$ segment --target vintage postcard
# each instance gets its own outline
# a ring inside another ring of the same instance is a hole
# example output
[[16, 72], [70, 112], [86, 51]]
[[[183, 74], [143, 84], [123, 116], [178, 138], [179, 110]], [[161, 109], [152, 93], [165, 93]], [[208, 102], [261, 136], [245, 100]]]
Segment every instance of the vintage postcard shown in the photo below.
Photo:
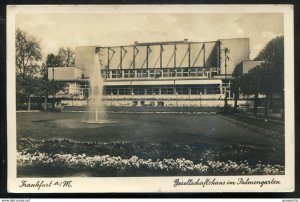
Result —
[[42, 193], [55, 192], [59, 193], [86, 192], [102, 193], [149, 192], [292, 192], [294, 188], [294, 66], [293, 5], [124, 5], [9, 5], [7, 9], [7, 57], [8, 191], [16, 193]]

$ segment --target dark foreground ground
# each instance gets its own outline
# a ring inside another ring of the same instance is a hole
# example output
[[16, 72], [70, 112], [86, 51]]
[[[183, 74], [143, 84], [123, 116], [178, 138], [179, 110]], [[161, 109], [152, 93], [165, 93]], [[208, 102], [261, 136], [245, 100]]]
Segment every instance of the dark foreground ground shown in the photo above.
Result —
[[254, 174], [284, 174], [284, 144], [283, 127], [269, 123], [266, 128], [254, 123], [248, 124], [244, 121], [240, 123], [238, 120], [214, 114], [108, 114], [107, 119], [112, 121], [111, 123], [97, 124], [90, 124], [80, 121], [84, 118], [84, 113], [37, 113], [17, 113], [18, 163], [18, 176], [59, 176], [76, 175], [83, 172], [85, 176], [121, 176], [170, 175], [179, 175]]
[[165, 143], [182, 144], [190, 144], [205, 143], [215, 145], [223, 144], [238, 145], [245, 145], [259, 147], [274, 147], [278, 148], [284, 146], [282, 139], [274, 138], [269, 135], [265, 135], [264, 131], [258, 132], [254, 132], [241, 125], [224, 118], [220, 115], [210, 114], [108, 114], [107, 119], [116, 122], [105, 124], [92, 124], [80, 123], [84, 116], [84, 113], [36, 113], [17, 113], [17, 138], [27, 138], [27, 137], [41, 140], [58, 138], [89, 142], [114, 142], [118, 141], [129, 142]]

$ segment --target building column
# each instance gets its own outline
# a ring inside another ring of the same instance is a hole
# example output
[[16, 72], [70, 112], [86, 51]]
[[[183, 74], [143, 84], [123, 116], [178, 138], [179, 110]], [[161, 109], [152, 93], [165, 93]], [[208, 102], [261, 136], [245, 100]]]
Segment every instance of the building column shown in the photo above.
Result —
[[176, 87], [177, 86], [173, 85], [173, 94], [175, 95], [177, 91], [176, 92]]
[[134, 78], [137, 78], [137, 72], [138, 71], [134, 70]]
[[130, 95], [134, 94], [133, 93], [133, 87], [131, 87], [130, 91]]
[[223, 92], [223, 86], [221, 82], [220, 84], [220, 93], [222, 96]]
[[230, 86], [231, 88], [231, 83], [229, 79], [228, 84], [228, 92], [229, 98], [233, 97], [231, 95], [231, 90]]

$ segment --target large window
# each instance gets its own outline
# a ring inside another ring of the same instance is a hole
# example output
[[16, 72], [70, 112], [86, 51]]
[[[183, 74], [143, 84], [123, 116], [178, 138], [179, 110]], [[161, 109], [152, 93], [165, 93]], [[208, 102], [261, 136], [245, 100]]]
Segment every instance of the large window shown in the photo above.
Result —
[[152, 95], [156, 94], [157, 96], [159, 93], [159, 86], [148, 86], [146, 87], [147, 95]]
[[137, 72], [137, 78], [141, 78], [142, 76], [142, 70], [140, 69], [135, 71]]
[[124, 70], [124, 78], [130, 78], [130, 70]]
[[210, 71], [205, 71], [205, 75], [208, 79], [209, 77], [210, 79], [211, 75]]
[[182, 77], [183, 75], [183, 71], [182, 73], [183, 70], [178, 68], [177, 70], [176, 68], [176, 77]]
[[189, 75], [190, 70], [187, 68], [186, 67], [183, 71], [183, 75], [184, 77], [188, 77]]
[[176, 86], [176, 92], [179, 94], [189, 94], [189, 87], [187, 86]]
[[110, 94], [117, 95], [131, 95], [132, 91], [135, 95], [159, 95], [160, 93], [163, 95], [171, 95], [175, 93], [177, 93], [180, 95], [186, 95], [190, 94], [194, 95], [205, 94], [220, 94], [220, 85], [218, 84], [203, 84], [201, 85], [179, 85], [175, 86], [175, 91], [173, 85], [151, 86], [107, 86], [104, 91], [105, 95], [112, 95]]
[[102, 78], [110, 78], [109, 75], [110, 77], [109, 73], [110, 72], [106, 70], [102, 70], [101, 72]]
[[174, 94], [173, 86], [161, 86], [161, 94]]
[[148, 70], [142, 70], [142, 77], [144, 78], [148, 78]]
[[190, 86], [191, 90], [191, 94], [201, 94], [199, 93], [204, 94], [220, 94], [220, 85], [218, 84], [209, 84], [207, 85], [196, 85]]
[[119, 91], [119, 95], [130, 95], [131, 94], [131, 90], [129, 86], [122, 86], [118, 87]]
[[149, 77], [152, 78], [159, 78], [161, 75], [161, 73], [159, 69], [152, 69], [148, 70], [149, 72]]
[[137, 78], [148, 78], [148, 71], [144, 69], [145, 70], [139, 69], [137, 71]]
[[161, 77], [162, 72], [160, 71], [162, 70], [156, 69], [155, 72], [155, 78], [157, 78]]
[[126, 69], [128, 70], [124, 70], [124, 78], [134, 78], [135, 76], [135, 71], [134, 70], [130, 70]]
[[129, 74], [130, 78], [134, 78], [135, 76], [135, 70], [128, 70], [131, 72]]
[[112, 78], [122, 78], [122, 71], [120, 70], [113, 70], [111, 71], [112, 75]]
[[176, 69], [170, 69], [170, 76], [172, 77], [176, 77]]
[[217, 71], [212, 71], [211, 73], [211, 77], [214, 77], [218, 75]]
[[151, 78], [155, 78], [155, 71], [156, 70], [152, 69], [150, 70], [149, 71], [149, 77]]
[[118, 93], [118, 88], [116, 87], [105, 87], [105, 91], [104, 89], [105, 95], [112, 95], [110, 94], [117, 95]]
[[144, 95], [145, 93], [145, 91], [144, 86], [135, 86], [134, 85], [133, 90], [134, 95]]
[[163, 77], [170, 77], [170, 74], [169, 69], [163, 69]]
[[203, 76], [203, 69], [199, 68], [191, 68], [190, 71], [190, 76], [194, 76], [201, 77]]
[[[182, 75], [182, 70], [180, 69], [163, 69], [163, 74], [162, 72], [163, 77], [181, 77]], [[160, 74], [159, 70], [157, 70], [158, 74]]]

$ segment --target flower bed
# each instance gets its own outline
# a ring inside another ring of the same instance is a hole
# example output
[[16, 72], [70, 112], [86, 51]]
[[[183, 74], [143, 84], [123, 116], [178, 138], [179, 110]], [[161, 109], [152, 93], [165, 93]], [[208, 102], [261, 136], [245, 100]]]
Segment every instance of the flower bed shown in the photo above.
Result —
[[76, 170], [77, 172], [90, 170], [101, 173], [101, 171], [109, 169], [126, 171], [132, 172], [139, 169], [148, 170], [154, 173], [158, 171], [162, 173], [198, 175], [219, 175], [228, 174], [232, 175], [237, 174], [256, 174], [273, 175], [284, 174], [284, 166], [276, 165], [264, 165], [258, 164], [252, 168], [246, 161], [237, 163], [230, 160], [226, 162], [214, 161], [208, 161], [204, 163], [194, 164], [194, 162], [183, 158], [175, 159], [169, 159], [155, 160], [149, 159], [147, 160], [138, 158], [136, 155], [128, 159], [122, 159], [119, 155], [118, 157], [106, 155], [100, 156], [86, 156], [86, 154], [56, 154], [50, 155], [47, 153], [36, 152], [34, 153], [18, 152], [17, 157], [17, 164], [19, 168], [26, 167], [39, 167], [58, 168], [72, 170]]
[[282, 151], [274, 148], [252, 148], [245, 146], [235, 146], [231, 145], [215, 146], [202, 144], [192, 145], [183, 145], [161, 144], [137, 143], [114, 142], [108, 143], [95, 143], [77, 142], [64, 139], [60, 140], [43, 140], [21, 139], [18, 142], [17, 166], [18, 164], [18, 175], [25, 176], [34, 176], [38, 175], [43, 176], [70, 176], [83, 172], [89, 176], [155, 176], [163, 175], [165, 176], [180, 175], [277, 175], [284, 174], [284, 159]]

